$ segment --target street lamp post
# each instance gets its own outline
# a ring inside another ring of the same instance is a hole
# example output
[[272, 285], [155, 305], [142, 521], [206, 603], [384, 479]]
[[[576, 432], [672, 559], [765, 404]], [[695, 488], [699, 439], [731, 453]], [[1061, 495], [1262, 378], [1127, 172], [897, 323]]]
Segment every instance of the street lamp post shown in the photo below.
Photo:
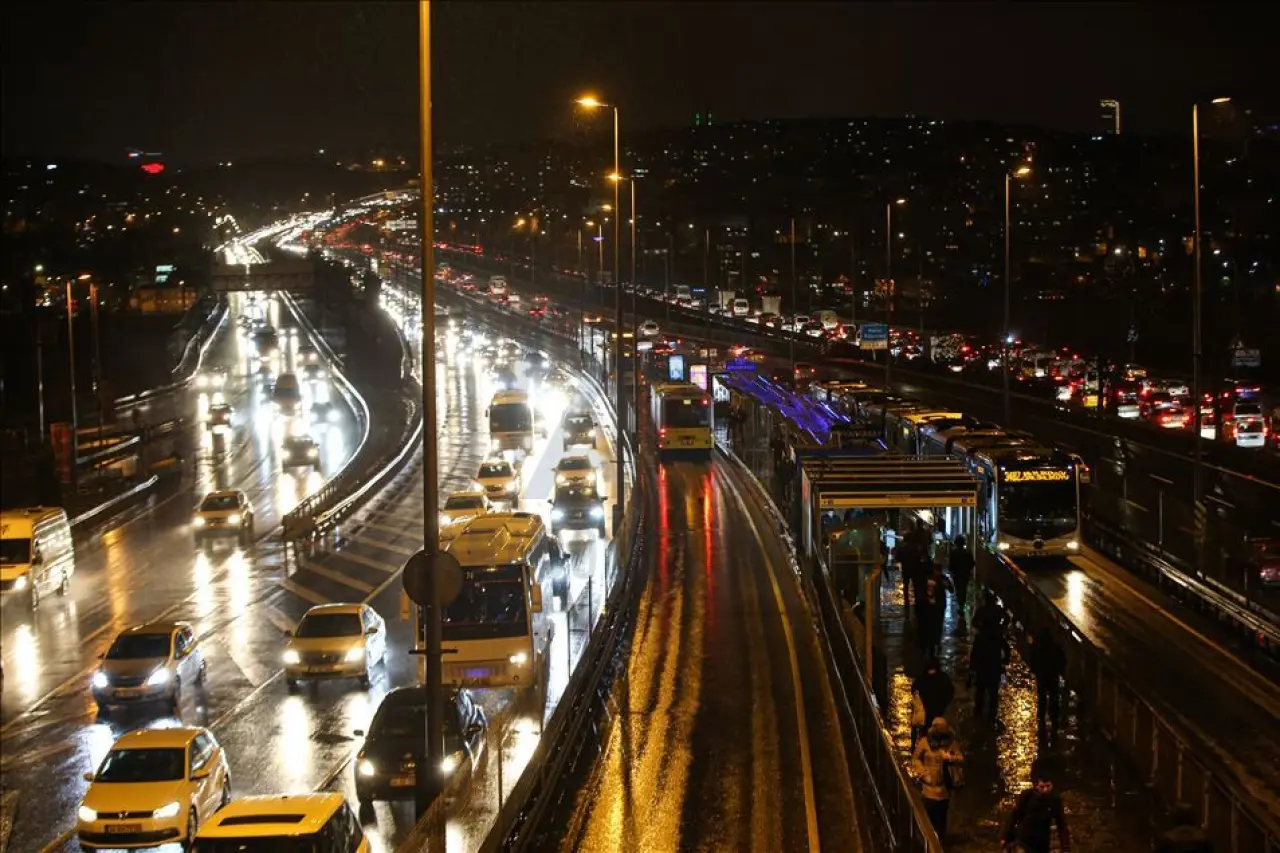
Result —
[[[1193, 492], [1198, 538], [1202, 523], [1203, 481], [1202, 391], [1203, 380], [1202, 301], [1203, 288], [1202, 279], [1202, 240], [1200, 206], [1200, 156], [1199, 103], [1195, 102], [1192, 108], [1193, 164], [1193, 202], [1194, 230], [1193, 237], [1194, 263], [1192, 320], [1193, 372], [1192, 386], [1194, 447]], [[1229, 97], [1212, 98], [1211, 104], [1218, 105], [1230, 102]]]
[[[421, 332], [419, 338], [422, 365], [423, 461], [422, 533], [425, 553], [433, 558], [438, 550], [438, 448], [435, 440], [436, 420], [435, 320], [435, 291], [433, 246], [434, 220], [433, 165], [431, 99], [430, 0], [420, 0], [419, 11], [421, 204], [420, 222], [422, 255], [420, 314]], [[426, 766], [419, 768], [416, 781], [416, 808], [419, 815], [425, 813], [432, 800], [430, 786], [431, 774], [444, 760], [443, 680], [442, 663], [442, 613], [438, 572], [431, 570], [428, 574], [428, 606], [423, 609], [425, 624], [425, 668], [427, 694], [426, 723]]]
[[68, 335], [69, 368], [71, 400], [72, 444], [72, 464], [73, 478], [76, 468], [75, 463], [77, 458], [78, 436], [78, 418], [74, 334], [74, 323], [72, 283], [69, 278], [66, 284], [66, 300]]
[[577, 241], [578, 269], [580, 277], [580, 289], [579, 346], [580, 352], [584, 350], [585, 336], [585, 323], [586, 273], [584, 266], [583, 243], [583, 235], [582, 230], [580, 226], [577, 230]]
[[900, 198], [886, 204], [885, 280], [887, 307], [886, 305], [885, 380], [886, 390], [891, 390], [892, 364], [892, 328], [894, 308], [894, 289], [892, 275], [892, 210], [895, 205], [900, 206], [905, 205], [906, 199]]
[[[614, 180], [614, 250], [615, 326], [614, 347], [615, 404], [620, 433], [625, 423], [625, 400], [621, 376], [623, 320], [619, 263], [619, 180]], [[618, 531], [624, 512], [625, 491], [624, 486], [624, 455], [621, 440], [616, 449], [616, 471], [614, 517], [614, 532]], [[611, 107], [613, 114], [614, 174], [620, 178], [620, 132], [619, 111], [616, 105]], [[588, 109], [611, 108], [590, 95], [577, 100], [578, 105]]]
[[1011, 426], [1011, 396], [1009, 352], [1011, 344], [1011, 269], [1010, 252], [1011, 220], [1011, 186], [1013, 178], [1027, 176], [1031, 171], [1029, 166], [1023, 164], [1012, 171], [1006, 171], [1003, 179], [1004, 199], [1004, 227], [1003, 231], [1004, 255], [1003, 321], [1001, 351], [1003, 404], [1003, 415], [1005, 427]]
[[789, 360], [793, 378], [795, 374], [795, 338], [800, 329], [796, 328], [795, 321], [799, 308], [797, 292], [795, 243], [795, 217], [790, 217], [789, 224], [790, 262], [791, 308], [792, 315], [791, 326], [791, 333], [788, 339]]

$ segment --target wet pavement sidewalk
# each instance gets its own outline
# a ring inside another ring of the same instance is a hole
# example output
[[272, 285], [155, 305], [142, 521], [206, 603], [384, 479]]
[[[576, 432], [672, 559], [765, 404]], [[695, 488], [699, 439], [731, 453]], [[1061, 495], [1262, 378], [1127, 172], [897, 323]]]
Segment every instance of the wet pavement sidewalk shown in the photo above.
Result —
[[[1069, 690], [1064, 693], [1061, 731], [1052, 743], [1042, 743], [1037, 737], [1035, 681], [1015, 645], [999, 694], [999, 729], [975, 719], [973, 690], [966, 685], [970, 645], [968, 633], [959, 631], [955, 600], [950, 597], [939, 661], [955, 685], [955, 697], [945, 716], [957, 733], [958, 743], [965, 756], [966, 787], [953, 795], [944, 850], [965, 853], [998, 850], [998, 837], [1019, 793], [1029, 787], [1032, 762], [1039, 756], [1050, 756], [1057, 776], [1055, 783], [1063, 798], [1074, 851], [1109, 851], [1123, 853], [1151, 850], [1153, 831], [1151, 800], [1144, 786], [1111, 756], [1108, 743], [1081, 718]], [[887, 725], [904, 765], [911, 759], [911, 684], [922, 666], [913, 613], [910, 624], [904, 618], [903, 593], [900, 571], [892, 570], [881, 587], [881, 613], [888, 677]], [[969, 593], [970, 615], [979, 595], [973, 584]], [[1010, 624], [1010, 640], [1019, 626]]]

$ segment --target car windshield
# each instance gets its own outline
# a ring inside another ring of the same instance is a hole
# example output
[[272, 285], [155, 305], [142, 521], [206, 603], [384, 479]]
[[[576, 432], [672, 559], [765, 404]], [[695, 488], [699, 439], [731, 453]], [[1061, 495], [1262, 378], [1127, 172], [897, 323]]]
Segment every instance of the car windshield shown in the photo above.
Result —
[[1246, 404], [1236, 404], [1234, 410], [1236, 417], [1255, 417], [1263, 415], [1261, 406], [1255, 403], [1248, 403]]
[[205, 498], [200, 509], [207, 511], [224, 511], [237, 509], [239, 505], [238, 497], [234, 495], [212, 495]]
[[29, 562], [31, 541], [29, 538], [5, 538], [0, 540], [0, 563], [12, 564], [17, 563], [24, 563]]
[[593, 467], [591, 461], [585, 457], [564, 457], [557, 466], [560, 471], [589, 471]]
[[179, 780], [185, 778], [185, 748], [144, 748], [112, 750], [108, 754], [94, 778], [94, 782], [117, 783], [140, 783]]
[[483, 507], [483, 500], [480, 496], [472, 495], [459, 496], [455, 495], [448, 498], [445, 507], [447, 509], [479, 509]]
[[511, 467], [507, 462], [501, 463], [487, 463], [483, 464], [479, 467], [478, 478], [484, 478], [507, 477], [511, 476]]
[[318, 613], [305, 616], [295, 633], [298, 638], [318, 638], [356, 636], [363, 633], [360, 617], [354, 613]]
[[588, 416], [571, 416], [566, 418], [565, 425], [567, 430], [572, 431], [584, 431], [593, 428], [593, 420]]
[[504, 580], [468, 580], [455, 600], [443, 608], [443, 635], [445, 639], [462, 640], [523, 636], [527, 631], [525, 597], [520, 579]]
[[118, 636], [105, 656], [109, 660], [126, 660], [167, 658], [170, 650], [170, 635], [166, 633], [132, 633]]
[[[408, 704], [397, 702], [393, 704], [386, 703], [379, 709], [370, 727], [369, 738], [422, 738], [425, 743], [426, 721], [426, 704]], [[446, 739], [458, 734], [456, 714], [446, 712], [443, 716]]]

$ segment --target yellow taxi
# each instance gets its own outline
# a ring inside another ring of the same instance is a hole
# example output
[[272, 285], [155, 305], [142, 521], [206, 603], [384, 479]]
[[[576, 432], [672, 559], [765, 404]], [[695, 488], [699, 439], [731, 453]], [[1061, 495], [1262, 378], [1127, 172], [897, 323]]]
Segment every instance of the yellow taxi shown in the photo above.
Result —
[[174, 842], [189, 844], [202, 824], [230, 800], [231, 780], [225, 753], [209, 729], [194, 727], [170, 727], [134, 731], [119, 737], [96, 771], [85, 776], [90, 783], [78, 810], [77, 832], [82, 849], [151, 847]]
[[387, 632], [383, 618], [369, 605], [356, 603], [338, 603], [315, 606], [309, 609], [290, 637], [283, 655], [287, 687], [291, 693], [297, 691], [300, 681], [306, 679], [356, 678], [363, 687], [369, 687], [372, 667], [385, 660]]
[[247, 797], [230, 802], [201, 828], [195, 839], [193, 853], [240, 853], [253, 850], [339, 850], [354, 853], [370, 853], [371, 848], [361, 829], [359, 821], [341, 793], [317, 793], [313, 794]]

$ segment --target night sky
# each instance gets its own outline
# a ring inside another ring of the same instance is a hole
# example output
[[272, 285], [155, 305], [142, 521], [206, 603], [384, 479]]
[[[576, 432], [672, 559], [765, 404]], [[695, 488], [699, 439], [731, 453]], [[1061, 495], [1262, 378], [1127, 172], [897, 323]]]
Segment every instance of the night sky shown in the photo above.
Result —
[[[1080, 130], [1097, 128], [1099, 97], [1120, 98], [1127, 131], [1185, 131], [1191, 99], [1228, 92], [1243, 106], [1268, 94], [1264, 81], [1274, 72], [1273, 31], [1254, 6], [1150, 4], [702, 3], [437, 2], [433, 6], [436, 137], [477, 142], [558, 135], [573, 121], [568, 101], [585, 89], [620, 103], [626, 128], [687, 124], [696, 110], [711, 107], [718, 121], [768, 117], [917, 115], [950, 119], [985, 118]], [[127, 147], [160, 152], [178, 165], [301, 153], [321, 148], [347, 152], [385, 146], [413, 153], [417, 122], [417, 3], [179, 2], [161, 3], [17, 3], [5, 7], [3, 142], [5, 153], [121, 159]]]

